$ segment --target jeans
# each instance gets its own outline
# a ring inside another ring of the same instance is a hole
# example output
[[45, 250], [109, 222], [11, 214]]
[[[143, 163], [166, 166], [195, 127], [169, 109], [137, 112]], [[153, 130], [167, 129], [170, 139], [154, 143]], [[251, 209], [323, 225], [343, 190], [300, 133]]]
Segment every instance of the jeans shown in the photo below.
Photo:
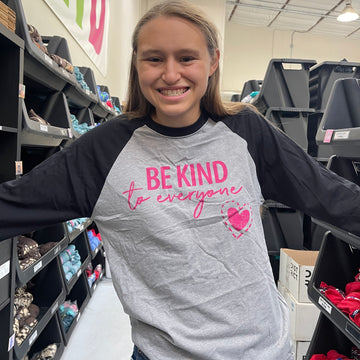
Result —
[[135, 344], [133, 353], [131, 359], [132, 360], [150, 360], [140, 349], [139, 350]]

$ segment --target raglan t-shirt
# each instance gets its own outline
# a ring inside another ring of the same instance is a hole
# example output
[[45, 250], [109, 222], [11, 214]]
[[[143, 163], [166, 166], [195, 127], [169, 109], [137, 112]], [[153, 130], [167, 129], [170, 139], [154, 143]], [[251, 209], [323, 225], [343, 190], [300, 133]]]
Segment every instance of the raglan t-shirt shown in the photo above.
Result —
[[125, 311], [130, 316], [133, 342], [152, 360], [159, 360], [292, 359], [287, 307], [274, 282], [263, 232], [260, 210], [263, 199], [275, 200], [352, 232], [358, 232], [360, 192], [358, 187], [324, 168], [306, 154], [289, 138], [252, 109], [246, 108], [238, 114], [214, 120], [204, 113], [195, 124], [184, 128], [169, 128], [155, 123], [149, 118], [129, 119], [124, 115], [98, 126], [42, 163], [20, 179], [0, 185], [0, 238], [4, 238], [54, 223], [85, 216], [91, 217], [98, 226], [110, 265], [114, 285]]

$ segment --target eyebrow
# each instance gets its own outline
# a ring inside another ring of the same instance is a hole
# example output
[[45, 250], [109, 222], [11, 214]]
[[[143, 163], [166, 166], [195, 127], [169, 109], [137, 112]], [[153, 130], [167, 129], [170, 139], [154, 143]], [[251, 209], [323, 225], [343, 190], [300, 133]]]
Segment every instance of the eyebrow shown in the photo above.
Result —
[[[149, 49], [142, 51], [138, 51], [138, 54], [143, 57], [146, 57], [152, 55], [160, 55], [164, 54], [164, 52], [160, 50], [156, 49]], [[199, 56], [200, 53], [199, 52], [197, 49], [185, 48], [184, 49], [180, 49], [174, 52], [177, 54], [183, 54], [183, 53], [187, 54], [191, 54], [197, 56]]]

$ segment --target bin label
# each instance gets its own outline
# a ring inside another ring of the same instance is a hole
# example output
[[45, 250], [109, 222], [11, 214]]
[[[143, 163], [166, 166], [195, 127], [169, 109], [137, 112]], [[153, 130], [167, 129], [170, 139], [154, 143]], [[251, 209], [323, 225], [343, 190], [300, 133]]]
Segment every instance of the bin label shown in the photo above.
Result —
[[4, 277], [9, 274], [10, 270], [10, 260], [8, 260], [0, 266], [0, 279], [2, 279]]
[[9, 351], [14, 347], [15, 335], [14, 333], [9, 339], [8, 346], [8, 351]]
[[54, 255], [57, 255], [58, 252], [59, 254], [61, 247], [59, 244], [57, 247], [56, 245], [56, 248], [54, 250]]
[[35, 266], [34, 264], [34, 268], [32, 269], [34, 269], [34, 273], [36, 273], [42, 266], [42, 261], [39, 261]]
[[48, 132], [48, 126], [43, 124], [40, 124], [40, 130], [44, 132]]
[[29, 345], [31, 346], [33, 342], [34, 342], [38, 335], [37, 331], [36, 329], [32, 336], [29, 338]]
[[343, 139], [348, 139], [349, 137], [350, 131], [337, 131], [339, 132], [335, 132], [334, 136], [334, 140]]
[[331, 314], [332, 308], [332, 306], [320, 296], [318, 300], [319, 305], [323, 307], [329, 314]]
[[53, 315], [56, 310], [57, 310], [59, 306], [58, 302], [56, 302], [53, 306], [51, 310], [51, 314]]

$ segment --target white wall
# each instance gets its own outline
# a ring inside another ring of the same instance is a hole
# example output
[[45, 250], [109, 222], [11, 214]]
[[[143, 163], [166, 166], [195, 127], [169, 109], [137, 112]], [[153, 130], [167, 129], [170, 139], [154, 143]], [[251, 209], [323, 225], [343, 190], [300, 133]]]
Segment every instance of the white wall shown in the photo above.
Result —
[[317, 36], [306, 33], [294, 33], [287, 31], [271, 30], [228, 23], [225, 27], [224, 61], [222, 89], [225, 92], [241, 92], [244, 82], [253, 79], [260, 80], [264, 78], [268, 63], [271, 58], [282, 58], [309, 59], [314, 60], [318, 63], [325, 61], [339, 61], [345, 58], [349, 61], [354, 62], [360, 62], [360, 49], [358, 41], [336, 37]]

